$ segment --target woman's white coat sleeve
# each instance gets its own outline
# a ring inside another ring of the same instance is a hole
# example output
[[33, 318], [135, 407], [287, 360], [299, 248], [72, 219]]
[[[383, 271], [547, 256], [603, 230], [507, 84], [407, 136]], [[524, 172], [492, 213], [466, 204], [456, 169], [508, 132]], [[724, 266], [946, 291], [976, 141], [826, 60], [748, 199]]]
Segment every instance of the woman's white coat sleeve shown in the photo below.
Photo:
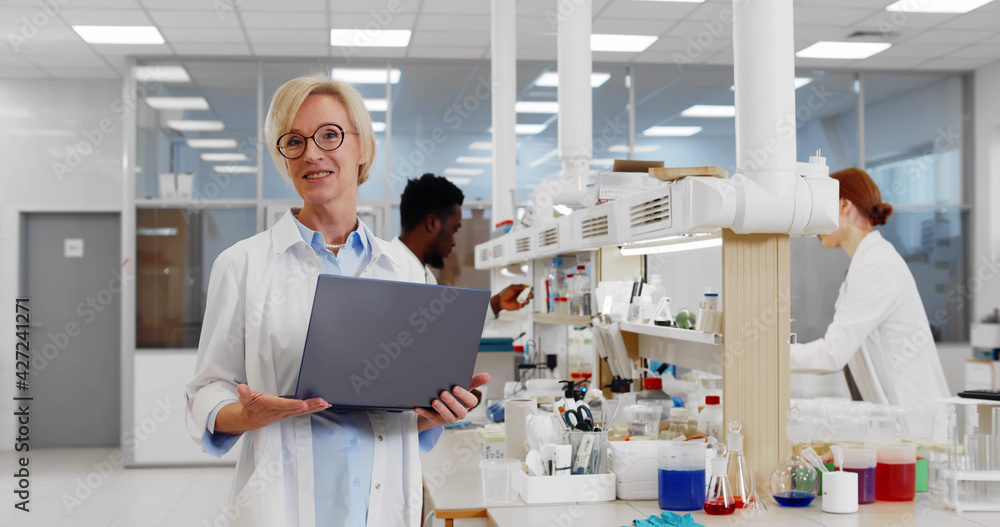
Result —
[[802, 344], [793, 344], [790, 348], [790, 370], [797, 373], [828, 373], [842, 370], [859, 349], [868, 335], [886, 318], [897, 295], [895, 281], [883, 266], [874, 261], [857, 269], [852, 269], [848, 276], [849, 281], [839, 302], [833, 319], [823, 338]]
[[187, 405], [189, 433], [193, 440], [201, 444], [205, 434], [214, 430], [214, 423], [209, 424], [209, 420], [221, 403], [238, 400], [237, 386], [246, 381], [244, 338], [244, 297], [232, 270], [226, 263], [224, 254], [216, 260], [210, 276], [205, 314], [197, 357], [195, 378], [187, 384], [185, 392]]

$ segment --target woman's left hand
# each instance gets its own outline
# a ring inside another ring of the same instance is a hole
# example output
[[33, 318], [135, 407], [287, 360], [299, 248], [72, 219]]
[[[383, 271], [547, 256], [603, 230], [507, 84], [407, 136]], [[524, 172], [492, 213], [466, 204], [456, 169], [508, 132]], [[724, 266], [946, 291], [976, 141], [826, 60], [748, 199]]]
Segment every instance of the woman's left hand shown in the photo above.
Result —
[[433, 412], [423, 408], [413, 408], [418, 417], [418, 430], [422, 431], [446, 424], [452, 424], [465, 418], [471, 408], [475, 407], [478, 402], [476, 396], [469, 391], [489, 382], [491, 376], [487, 373], [481, 373], [473, 376], [468, 390], [457, 386], [450, 392], [442, 392], [439, 399], [432, 401]]

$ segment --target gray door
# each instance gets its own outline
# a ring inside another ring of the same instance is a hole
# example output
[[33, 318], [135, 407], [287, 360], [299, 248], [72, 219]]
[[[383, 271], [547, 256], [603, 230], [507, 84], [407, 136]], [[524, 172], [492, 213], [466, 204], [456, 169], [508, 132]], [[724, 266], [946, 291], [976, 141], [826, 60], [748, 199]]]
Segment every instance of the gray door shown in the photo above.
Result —
[[32, 373], [29, 377], [29, 395], [33, 396], [31, 415], [32, 447], [97, 446], [118, 446], [120, 441], [120, 300], [121, 291], [120, 222], [118, 213], [31, 213], [22, 215], [21, 261], [22, 295], [30, 300]]

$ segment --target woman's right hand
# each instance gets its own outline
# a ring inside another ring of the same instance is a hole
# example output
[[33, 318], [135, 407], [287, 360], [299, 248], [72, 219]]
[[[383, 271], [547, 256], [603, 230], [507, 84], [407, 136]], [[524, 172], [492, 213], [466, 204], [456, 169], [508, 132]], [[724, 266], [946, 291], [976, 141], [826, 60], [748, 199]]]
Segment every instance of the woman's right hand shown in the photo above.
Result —
[[223, 433], [237, 435], [247, 431], [259, 429], [286, 418], [309, 414], [325, 410], [332, 406], [321, 398], [303, 400], [284, 398], [269, 394], [258, 393], [252, 390], [245, 384], [240, 384], [237, 389], [239, 399], [239, 403], [231, 403], [222, 408], [217, 415], [215, 431]]

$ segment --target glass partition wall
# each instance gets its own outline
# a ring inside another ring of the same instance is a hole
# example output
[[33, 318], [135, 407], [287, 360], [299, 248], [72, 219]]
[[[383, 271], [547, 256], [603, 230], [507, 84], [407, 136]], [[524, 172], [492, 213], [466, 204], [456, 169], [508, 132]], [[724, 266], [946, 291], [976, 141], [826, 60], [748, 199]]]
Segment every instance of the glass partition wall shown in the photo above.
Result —
[[[139, 60], [138, 67], [152, 67], [152, 76], [137, 82], [136, 178], [138, 298], [136, 345], [140, 348], [189, 348], [197, 345], [210, 267], [220, 250], [273, 224], [299, 198], [272, 161], [263, 143], [263, 122], [271, 96], [282, 83], [298, 75], [331, 73], [356, 85], [368, 103], [376, 133], [378, 153], [368, 181], [359, 188], [359, 216], [383, 239], [399, 235], [398, 201], [407, 180], [428, 172], [450, 178], [466, 194], [461, 238], [439, 279], [442, 283], [488, 288], [489, 273], [473, 269], [472, 247], [488, 238], [491, 227], [492, 161], [490, 66], [487, 60], [412, 60], [342, 64], [325, 59], [208, 60], [193, 59]], [[945, 341], [967, 340], [968, 315], [958, 297], [966, 276], [969, 177], [963, 159], [965, 77], [953, 74], [863, 73], [816, 69], [796, 71], [796, 119], [799, 161], [821, 150], [832, 171], [864, 164], [897, 212], [882, 232], [911, 265], [935, 333]], [[634, 159], [663, 161], [669, 166], [720, 165], [731, 173], [736, 172], [732, 67], [685, 67], [596, 63], [593, 68], [593, 172], [610, 170], [614, 159]], [[522, 205], [542, 178], [559, 176], [556, 63], [518, 62], [517, 200]], [[849, 262], [844, 252], [824, 250], [815, 238], [795, 238], [791, 242], [793, 329], [802, 341], [822, 336]], [[669, 283], [714, 282], [713, 266], [698, 266], [696, 260], [717, 258], [716, 250], [649, 258], [647, 269]], [[686, 276], [695, 267], [701, 275]]]

